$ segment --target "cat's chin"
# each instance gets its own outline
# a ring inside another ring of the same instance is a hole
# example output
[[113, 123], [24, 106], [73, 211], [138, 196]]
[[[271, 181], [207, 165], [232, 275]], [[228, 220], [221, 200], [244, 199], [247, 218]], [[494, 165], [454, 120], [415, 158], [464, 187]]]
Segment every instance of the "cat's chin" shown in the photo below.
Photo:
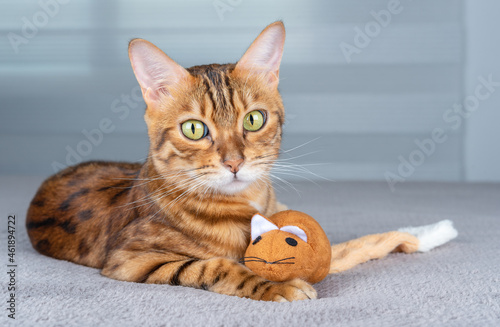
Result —
[[236, 179], [234, 180], [233, 180], [227, 184], [218, 186], [217, 189], [218, 192], [229, 195], [233, 195], [241, 192], [248, 188], [248, 186], [252, 183], [250, 182], [244, 181], [240, 179]]

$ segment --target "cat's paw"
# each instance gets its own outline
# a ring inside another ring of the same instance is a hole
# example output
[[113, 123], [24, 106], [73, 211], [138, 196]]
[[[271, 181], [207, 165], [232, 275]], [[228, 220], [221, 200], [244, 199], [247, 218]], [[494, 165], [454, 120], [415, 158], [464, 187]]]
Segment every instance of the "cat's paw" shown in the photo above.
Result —
[[284, 302], [289, 302], [298, 300], [317, 299], [317, 293], [315, 289], [308, 283], [302, 280], [297, 278], [290, 281], [275, 284], [269, 288], [262, 294], [261, 299], [265, 301]]

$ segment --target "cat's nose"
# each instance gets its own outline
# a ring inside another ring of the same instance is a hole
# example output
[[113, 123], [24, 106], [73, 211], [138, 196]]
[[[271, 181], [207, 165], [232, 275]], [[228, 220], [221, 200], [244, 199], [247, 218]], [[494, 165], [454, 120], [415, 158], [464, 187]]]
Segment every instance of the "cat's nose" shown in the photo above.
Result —
[[227, 168], [233, 173], [237, 173], [242, 164], [244, 160], [245, 159], [239, 158], [237, 159], [233, 159], [227, 160], [223, 162], [223, 165]]

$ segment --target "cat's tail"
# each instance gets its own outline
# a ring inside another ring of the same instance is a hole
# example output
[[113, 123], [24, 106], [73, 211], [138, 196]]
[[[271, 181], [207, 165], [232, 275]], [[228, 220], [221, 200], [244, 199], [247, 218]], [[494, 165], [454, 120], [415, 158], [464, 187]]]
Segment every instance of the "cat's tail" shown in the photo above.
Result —
[[332, 257], [330, 267], [330, 273], [336, 273], [347, 270], [359, 264], [374, 259], [382, 258], [392, 252], [402, 252], [407, 253], [422, 252], [426, 252], [438, 246], [442, 245], [455, 238], [459, 234], [453, 226], [452, 220], [444, 220], [437, 223], [429, 225], [417, 227], [408, 227], [385, 233], [369, 235], [343, 243], [332, 245]]

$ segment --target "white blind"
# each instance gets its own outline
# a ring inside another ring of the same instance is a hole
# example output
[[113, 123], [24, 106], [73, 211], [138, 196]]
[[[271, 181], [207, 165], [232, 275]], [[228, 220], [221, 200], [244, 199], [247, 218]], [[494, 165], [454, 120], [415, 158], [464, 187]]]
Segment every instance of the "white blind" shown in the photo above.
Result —
[[[144, 103], [132, 99], [127, 103], [123, 97], [132, 96], [137, 85], [127, 58], [127, 42], [134, 37], [147, 38], [184, 66], [218, 62], [235, 62], [264, 27], [275, 20], [282, 19], [287, 29], [287, 38], [280, 76], [280, 87], [288, 116], [283, 149], [291, 148], [313, 139], [320, 138], [290, 153], [298, 155], [319, 151], [296, 159], [296, 163], [329, 163], [311, 168], [316, 174], [333, 179], [368, 179], [383, 180], [386, 172], [397, 172], [399, 156], [408, 157], [416, 148], [415, 139], [426, 139], [435, 128], [444, 128], [449, 138], [406, 179], [460, 180], [462, 173], [462, 129], [454, 130], [442, 118], [443, 113], [461, 100], [463, 55], [462, 1], [402, 0], [387, 24], [374, 18], [392, 10], [391, 0], [321, 1], [280, 0], [276, 1], [114, 1], [41, 1], [53, 6], [43, 7], [36, 1], [1, 1], [0, 28], [2, 36], [0, 46], [0, 96], [2, 100], [0, 127], [1, 173], [53, 173], [53, 162], [66, 163], [70, 147], [82, 159], [140, 160], [147, 155], [147, 138], [143, 115]], [[88, 152], [77, 150], [79, 143], [88, 139], [82, 131], [96, 130], [103, 119], [109, 119], [115, 128]], [[361, 47], [346, 60], [341, 44], [356, 45], [357, 28], [372, 35], [367, 46]], [[17, 51], [12, 46], [12, 33], [24, 38]], [[27, 24], [40, 25], [26, 37]]]

